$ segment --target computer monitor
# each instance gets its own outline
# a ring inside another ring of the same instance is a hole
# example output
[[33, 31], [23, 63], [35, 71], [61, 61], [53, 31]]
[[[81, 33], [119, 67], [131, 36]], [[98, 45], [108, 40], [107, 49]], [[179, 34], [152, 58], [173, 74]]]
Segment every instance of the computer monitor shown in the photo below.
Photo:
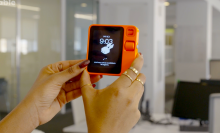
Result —
[[210, 63], [210, 73], [211, 79], [220, 80], [220, 60], [211, 60]]
[[201, 83], [205, 85], [205, 84], [210, 85], [219, 85], [220, 87], [220, 80], [211, 80], [201, 79]]
[[220, 86], [212, 85], [205, 85], [201, 83], [183, 82], [179, 82], [177, 86], [174, 102], [172, 114], [172, 116], [182, 118], [200, 120], [204, 120], [204, 121], [208, 120], [209, 100], [209, 96], [214, 93], [220, 93]]

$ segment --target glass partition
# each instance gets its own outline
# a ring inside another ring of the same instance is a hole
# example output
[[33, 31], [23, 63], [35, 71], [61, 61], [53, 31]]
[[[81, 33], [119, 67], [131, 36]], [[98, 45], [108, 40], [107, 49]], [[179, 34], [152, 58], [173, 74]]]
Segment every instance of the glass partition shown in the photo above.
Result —
[[0, 65], [1, 63], [0, 69], [1, 67], [0, 74], [0, 112], [7, 112], [10, 110], [11, 106], [15, 106], [16, 104], [16, 97], [17, 99], [16, 90], [16, 66], [15, 62], [16, 46], [16, 8], [5, 5], [0, 5]]
[[67, 60], [80, 59], [84, 59], [86, 58], [87, 48], [88, 32], [88, 28], [91, 24], [96, 23], [97, 23], [97, 7], [98, 2], [95, 0], [67, 0], [66, 3], [66, 19], [67, 17], [66, 24], [66, 58]]
[[[41, 68], [47, 65], [61, 60], [61, 17], [61, 0], [15, 0], [15, 5], [0, 5], [0, 62], [1, 66], [0, 75], [0, 112], [3, 111], [7, 112], [13, 109], [26, 95], [31, 88]], [[97, 17], [98, 1], [94, 0], [66, 0], [66, 54], [66, 60], [81, 59], [86, 58], [88, 33], [88, 27], [92, 24], [97, 22]]]
[[21, 9], [21, 32], [20, 34], [21, 38], [20, 49], [21, 47], [20, 54], [20, 84], [19, 89], [20, 87], [20, 100], [22, 100], [28, 92], [36, 79], [39, 72], [44, 66], [57, 62], [61, 60], [61, 4], [60, 0], [21, 0], [21, 5], [29, 8]]

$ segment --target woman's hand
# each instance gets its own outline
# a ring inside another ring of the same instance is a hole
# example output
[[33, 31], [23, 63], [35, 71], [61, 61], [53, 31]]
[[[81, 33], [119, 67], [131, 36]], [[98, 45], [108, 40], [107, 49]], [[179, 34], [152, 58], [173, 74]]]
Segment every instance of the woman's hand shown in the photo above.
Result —
[[[90, 62], [91, 61], [85, 60], [77, 60], [75, 61], [66, 61], [60, 62], [53, 64], [47, 66], [42, 69], [37, 79], [32, 88], [24, 100], [7, 116], [0, 122], [0, 132], [3, 133], [15, 132], [18, 133], [29, 133], [38, 126], [45, 123], [49, 121], [61, 110], [62, 106], [68, 102], [81, 96], [80, 82], [80, 78], [82, 73]], [[102, 76], [92, 76], [88, 75], [88, 79], [84, 78], [88, 81], [90, 81], [93, 83], [99, 81]]]
[[[123, 75], [117, 80], [112, 84], [106, 88], [101, 90], [97, 90], [87, 84], [91, 84], [87, 71], [84, 71], [81, 77], [80, 83], [82, 87], [81, 89], [84, 102], [85, 109], [87, 122], [89, 133], [128, 133], [131, 129], [138, 121], [141, 115], [138, 109], [139, 102], [143, 94], [144, 90], [143, 84], [147, 78], [142, 74], [136, 75], [135, 72], [130, 69], [127, 71], [129, 76], [133, 79], [137, 79], [132, 82], [130, 78], [125, 75]], [[139, 55], [135, 60], [131, 66], [140, 72], [143, 65], [143, 56]]]
[[[43, 124], [51, 120], [61, 109], [65, 104], [81, 96], [80, 81], [81, 74], [86, 67], [90, 62], [91, 61], [85, 60], [76, 60], [74, 61], [66, 61], [60, 62], [53, 64], [47, 66], [42, 69], [37, 79], [29, 93], [25, 99], [24, 102], [28, 104], [30, 103], [35, 105], [36, 112], [37, 112], [39, 125]], [[87, 80], [92, 82], [93, 83], [99, 81], [102, 76], [91, 76], [89, 75]]]

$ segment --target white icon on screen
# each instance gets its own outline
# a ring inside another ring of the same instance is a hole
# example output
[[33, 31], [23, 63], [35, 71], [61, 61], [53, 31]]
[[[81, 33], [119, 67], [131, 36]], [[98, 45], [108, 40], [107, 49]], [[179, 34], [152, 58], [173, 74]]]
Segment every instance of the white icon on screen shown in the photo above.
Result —
[[102, 37], [100, 40], [100, 44], [107, 44], [107, 46], [103, 47], [101, 50], [102, 53], [105, 54], [109, 54], [111, 49], [114, 47], [113, 40], [114, 39], [105, 39], [105, 41]]
[[108, 45], [102, 48], [101, 51], [103, 54], [109, 54], [111, 49], [114, 47], [114, 44], [108, 44]]

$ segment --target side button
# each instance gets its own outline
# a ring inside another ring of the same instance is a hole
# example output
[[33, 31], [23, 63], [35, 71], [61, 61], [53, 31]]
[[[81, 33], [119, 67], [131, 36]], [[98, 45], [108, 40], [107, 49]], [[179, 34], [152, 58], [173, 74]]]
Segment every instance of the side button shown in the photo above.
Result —
[[126, 42], [125, 45], [125, 50], [128, 51], [134, 51], [135, 49], [135, 42]]

